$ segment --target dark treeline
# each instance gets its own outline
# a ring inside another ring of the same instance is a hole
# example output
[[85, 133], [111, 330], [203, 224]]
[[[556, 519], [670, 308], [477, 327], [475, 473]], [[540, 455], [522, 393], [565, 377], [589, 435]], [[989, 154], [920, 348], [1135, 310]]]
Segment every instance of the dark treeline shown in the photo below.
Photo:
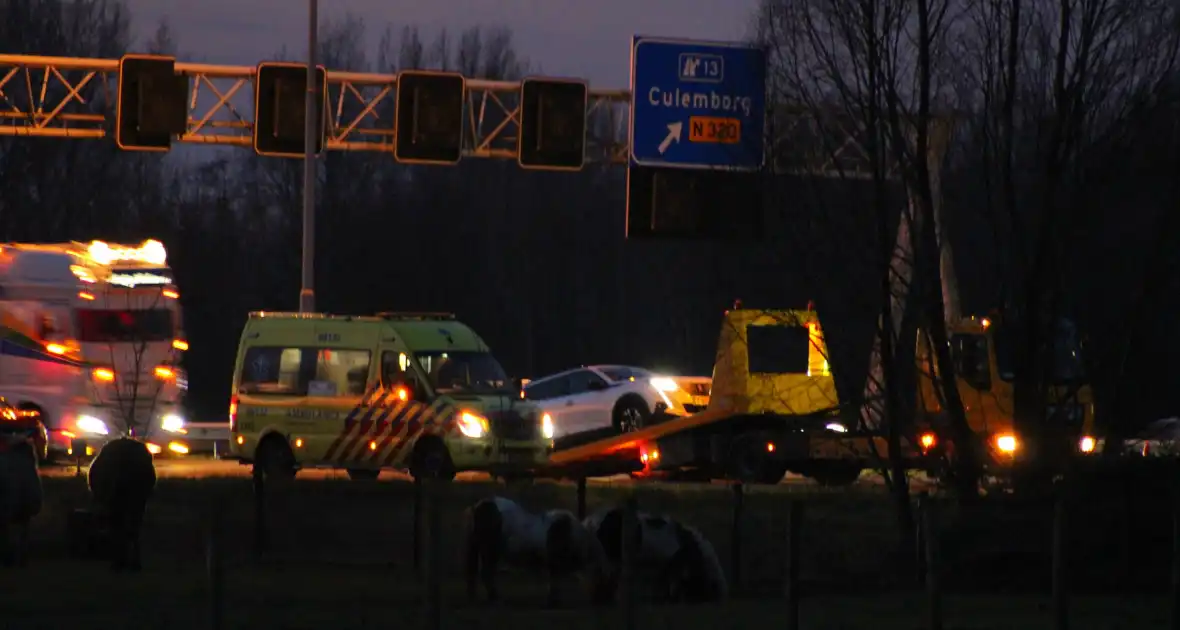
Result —
[[[510, 161], [469, 159], [454, 167], [404, 167], [385, 154], [330, 152], [320, 161], [315, 252], [317, 308], [332, 313], [370, 313], [385, 310], [451, 310], [485, 336], [512, 375], [530, 376], [590, 362], [630, 362], [684, 374], [709, 374], [721, 311], [739, 297], [749, 306], [800, 307], [815, 298], [850, 388], [863, 378], [876, 300], [877, 245], [870, 222], [856, 209], [869, 204], [872, 190], [830, 180], [821, 187], [794, 183], [772, 195], [774, 239], [760, 246], [624, 241], [625, 170], [596, 164], [577, 174], [527, 173]], [[0, 239], [13, 241], [134, 240], [155, 236], [166, 243], [178, 279], [191, 349], [185, 359], [195, 412], [208, 419], [224, 414], [236, 343], [248, 311], [297, 309], [301, 238], [301, 161], [258, 157], [250, 151], [179, 148], [167, 157], [121, 153], [111, 141], [5, 138], [0, 141]], [[1175, 236], [1161, 235], [1161, 217], [1176, 210], [1175, 97], [1159, 90], [1129, 113], [1100, 104], [1121, 122], [1073, 151], [1080, 166], [1061, 187], [1073, 193], [1054, 202], [1068, 210], [1059, 235], [1064, 300], [1090, 336], [1096, 369], [1107, 388], [1121, 382], [1119, 414], [1141, 420], [1177, 412], [1171, 385], [1180, 375], [1172, 356], [1180, 342], [1171, 320], [1176, 310]], [[514, 80], [538, 68], [515, 49], [510, 29], [490, 27], [423, 39], [414, 27], [374, 29], [355, 16], [326, 21], [321, 28], [321, 62], [332, 69], [381, 72], [443, 66], [473, 77]], [[997, 306], [1006, 243], [994, 224], [993, 144], [987, 111], [958, 131], [942, 180], [965, 311], [979, 312]], [[162, 51], [199, 61], [176, 46], [166, 24], [142, 41], [132, 38], [133, 16], [116, 0], [0, 0], [0, 51], [114, 59], [126, 51]], [[940, 102], [968, 111], [980, 103], [970, 95], [969, 61], [995, 54], [995, 40], [972, 39], [965, 27], [950, 29], [940, 55], [963, 66], [940, 73]], [[1017, 183], [1028, 197], [1038, 196], [1033, 151], [1017, 160]], [[1034, 134], [1037, 110], [1030, 104], [1016, 119]], [[95, 109], [111, 106], [96, 88], [87, 102]], [[1046, 99], [1031, 88], [1023, 97], [1034, 105]], [[971, 24], [965, 8], [957, 24]]]

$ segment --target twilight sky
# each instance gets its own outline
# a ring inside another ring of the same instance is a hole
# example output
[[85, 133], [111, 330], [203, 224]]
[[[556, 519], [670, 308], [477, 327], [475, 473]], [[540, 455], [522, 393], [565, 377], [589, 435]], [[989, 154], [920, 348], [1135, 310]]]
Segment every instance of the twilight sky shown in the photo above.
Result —
[[[629, 41], [633, 34], [739, 41], [747, 35], [757, 0], [320, 0], [320, 18], [353, 14], [366, 17], [370, 51], [386, 25], [418, 25], [427, 42], [443, 26], [453, 31], [476, 25], [511, 27], [520, 54], [542, 65], [546, 74], [585, 77], [596, 87], [626, 87], [629, 80]], [[251, 66], [271, 56], [285, 44], [290, 52], [303, 58], [306, 39], [307, 2], [298, 0], [128, 0], [135, 17], [137, 35], [146, 39], [163, 16], [169, 19], [183, 57], [194, 56], [205, 62]]]

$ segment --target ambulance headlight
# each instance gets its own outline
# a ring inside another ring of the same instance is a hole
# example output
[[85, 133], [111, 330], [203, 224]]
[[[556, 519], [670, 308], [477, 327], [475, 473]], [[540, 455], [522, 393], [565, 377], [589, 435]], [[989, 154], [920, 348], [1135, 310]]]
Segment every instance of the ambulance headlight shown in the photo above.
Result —
[[175, 433], [180, 433], [184, 432], [185, 424], [184, 418], [177, 414], [171, 413], [169, 414], [165, 414], [161, 419], [161, 428], [163, 431]]
[[489, 432], [487, 418], [470, 411], [462, 411], [459, 417], [458, 424], [460, 432], [465, 436], [476, 439], [484, 437]]
[[551, 439], [554, 437], [555, 427], [552, 416], [548, 413], [543, 413], [541, 420], [541, 432], [544, 439]]
[[100, 435], [107, 435], [109, 430], [105, 422], [95, 417], [87, 415], [81, 415], [77, 417], [76, 426], [79, 432]]

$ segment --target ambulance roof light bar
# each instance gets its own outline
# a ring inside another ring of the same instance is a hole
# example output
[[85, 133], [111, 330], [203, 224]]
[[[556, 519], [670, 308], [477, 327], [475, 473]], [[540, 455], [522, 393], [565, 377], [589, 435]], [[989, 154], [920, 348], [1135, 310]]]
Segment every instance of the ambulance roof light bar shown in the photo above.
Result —
[[139, 247], [129, 247], [117, 245], [112, 245], [100, 240], [93, 240], [87, 248], [87, 254], [91, 260], [100, 265], [106, 266], [118, 261], [132, 261], [164, 266], [167, 260], [167, 254], [164, 245], [159, 241], [152, 239], [147, 239]]

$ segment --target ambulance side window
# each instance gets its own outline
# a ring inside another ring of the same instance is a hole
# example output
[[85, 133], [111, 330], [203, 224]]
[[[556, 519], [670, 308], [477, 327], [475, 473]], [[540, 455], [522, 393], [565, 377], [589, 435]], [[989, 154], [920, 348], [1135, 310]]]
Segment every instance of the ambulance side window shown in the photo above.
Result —
[[372, 354], [366, 350], [284, 347], [259, 347], [249, 348], [243, 360], [241, 380], [239, 388], [242, 393], [294, 396], [309, 396], [330, 397], [363, 395], [366, 386]]

